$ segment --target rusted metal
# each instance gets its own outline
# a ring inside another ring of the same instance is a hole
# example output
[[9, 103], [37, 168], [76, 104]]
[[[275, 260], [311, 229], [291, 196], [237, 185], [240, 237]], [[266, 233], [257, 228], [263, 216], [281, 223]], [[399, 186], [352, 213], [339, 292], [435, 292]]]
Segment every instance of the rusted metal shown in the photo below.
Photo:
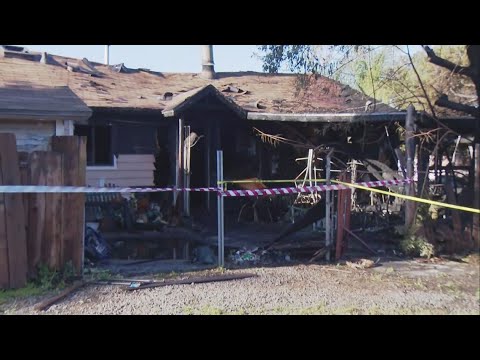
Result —
[[190, 284], [207, 283], [212, 282], [227, 281], [244, 279], [258, 276], [256, 274], [246, 273], [244, 274], [221, 275], [217, 276], [201, 277], [191, 278], [175, 280], [167, 280], [163, 282], [157, 282], [141, 284], [137, 287], [126, 287], [125, 290], [129, 291], [166, 286], [177, 285]]
[[37, 311], [44, 311], [46, 310], [57, 302], [64, 298], [74, 291], [82, 287], [86, 284], [85, 281], [82, 280], [75, 283], [71, 286], [59, 294], [40, 303], [33, 308]]

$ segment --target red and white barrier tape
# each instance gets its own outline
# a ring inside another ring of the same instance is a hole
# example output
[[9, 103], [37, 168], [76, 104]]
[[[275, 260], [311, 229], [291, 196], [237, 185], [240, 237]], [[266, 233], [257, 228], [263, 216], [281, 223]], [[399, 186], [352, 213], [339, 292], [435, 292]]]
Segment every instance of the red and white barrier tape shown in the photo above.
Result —
[[[309, 186], [301, 187], [297, 187], [277, 188], [265, 189], [243, 190], [230, 190], [220, 191], [219, 194], [224, 196], [231, 197], [265, 196], [266, 195], [280, 195], [304, 193], [320, 192], [330, 190], [345, 190], [351, 188], [347, 186], [338, 184], [334, 184], [330, 185]], [[373, 181], [358, 183], [355, 184], [367, 187], [376, 187], [392, 185], [400, 185], [414, 182], [410, 179], [403, 180], [391, 180]]]
[[184, 191], [203, 192], [213, 191], [218, 193], [219, 189], [215, 187], [201, 188], [182, 188], [177, 189], [172, 187], [162, 188], [151, 188], [109, 187], [85, 187], [63, 186], [18, 186], [0, 186], [0, 193], [136, 193], [159, 192]]
[[[280, 195], [317, 192], [331, 190], [341, 190], [350, 189], [347, 185], [333, 184], [331, 185], [308, 186], [302, 187], [292, 187], [248, 190], [224, 190], [216, 187], [194, 188], [176, 188], [172, 187], [162, 188], [135, 188], [125, 187], [121, 188], [109, 187], [85, 187], [63, 186], [24, 186], [16, 185], [10, 186], [6, 185], [0, 186], [0, 193], [137, 193], [160, 192], [170, 192], [175, 191], [182, 192], [186, 191], [195, 192], [218, 192], [219, 195], [230, 197], [261, 196], [270, 195]], [[392, 185], [400, 185], [414, 182], [410, 178], [403, 180], [388, 180], [357, 183], [355, 184], [367, 187], [376, 187]]]

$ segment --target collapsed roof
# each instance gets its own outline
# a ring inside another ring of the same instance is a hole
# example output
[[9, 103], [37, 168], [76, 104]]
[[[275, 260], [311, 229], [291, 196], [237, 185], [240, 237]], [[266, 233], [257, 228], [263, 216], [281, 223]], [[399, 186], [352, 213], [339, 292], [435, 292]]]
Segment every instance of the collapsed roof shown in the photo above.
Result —
[[44, 86], [67, 86], [90, 107], [106, 108], [163, 110], [170, 111], [190, 97], [199, 93], [213, 91], [208, 85], [215, 87], [217, 96], [221, 94], [232, 103], [247, 112], [274, 113], [354, 113], [377, 112], [382, 113], [395, 112], [396, 110], [384, 104], [378, 103], [373, 107], [374, 100], [349, 87], [338, 82], [321, 76], [312, 79], [311, 85], [305, 90], [298, 90], [296, 74], [271, 74], [252, 72], [240, 72], [216, 73], [216, 79], [205, 79], [198, 73], [167, 73], [157, 72], [146, 69], [129, 69], [123, 64], [109, 66], [82, 59], [76, 59], [41, 53], [36, 53], [14, 49], [7, 49], [0, 53], [0, 87], [18, 85], [35, 87]]

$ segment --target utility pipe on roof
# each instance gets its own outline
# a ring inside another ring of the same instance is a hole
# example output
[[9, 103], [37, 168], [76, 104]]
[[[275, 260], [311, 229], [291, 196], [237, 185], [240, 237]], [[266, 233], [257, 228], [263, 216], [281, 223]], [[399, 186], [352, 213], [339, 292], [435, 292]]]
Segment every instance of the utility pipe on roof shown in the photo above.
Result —
[[214, 68], [213, 51], [213, 45], [202, 45], [202, 70], [201, 75], [203, 78], [210, 79], [215, 79], [216, 76]]
[[104, 61], [105, 65], [109, 65], [109, 49], [110, 45], [105, 45], [105, 47], [104, 52], [105, 50], [104, 57]]

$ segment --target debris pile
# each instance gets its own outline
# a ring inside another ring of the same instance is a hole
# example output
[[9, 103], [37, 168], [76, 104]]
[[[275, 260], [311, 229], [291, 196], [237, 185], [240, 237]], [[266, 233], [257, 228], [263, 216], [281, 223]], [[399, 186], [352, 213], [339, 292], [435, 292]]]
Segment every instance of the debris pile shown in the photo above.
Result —
[[245, 248], [238, 250], [230, 255], [230, 260], [236, 265], [256, 265], [260, 263], [264, 265], [267, 264], [275, 264], [287, 262], [291, 262], [291, 256], [283, 251], [275, 250], [266, 250], [258, 251], [258, 249], [249, 250]]
[[245, 263], [253, 264], [257, 264], [260, 260], [260, 255], [256, 254], [252, 251], [244, 249], [242, 249], [235, 252], [235, 253], [230, 256], [231, 261], [237, 265], [242, 265]]
[[347, 261], [346, 264], [349, 267], [355, 269], [362, 269], [371, 268], [375, 266], [375, 262], [371, 260], [367, 259], [361, 259], [355, 262], [351, 262]]

